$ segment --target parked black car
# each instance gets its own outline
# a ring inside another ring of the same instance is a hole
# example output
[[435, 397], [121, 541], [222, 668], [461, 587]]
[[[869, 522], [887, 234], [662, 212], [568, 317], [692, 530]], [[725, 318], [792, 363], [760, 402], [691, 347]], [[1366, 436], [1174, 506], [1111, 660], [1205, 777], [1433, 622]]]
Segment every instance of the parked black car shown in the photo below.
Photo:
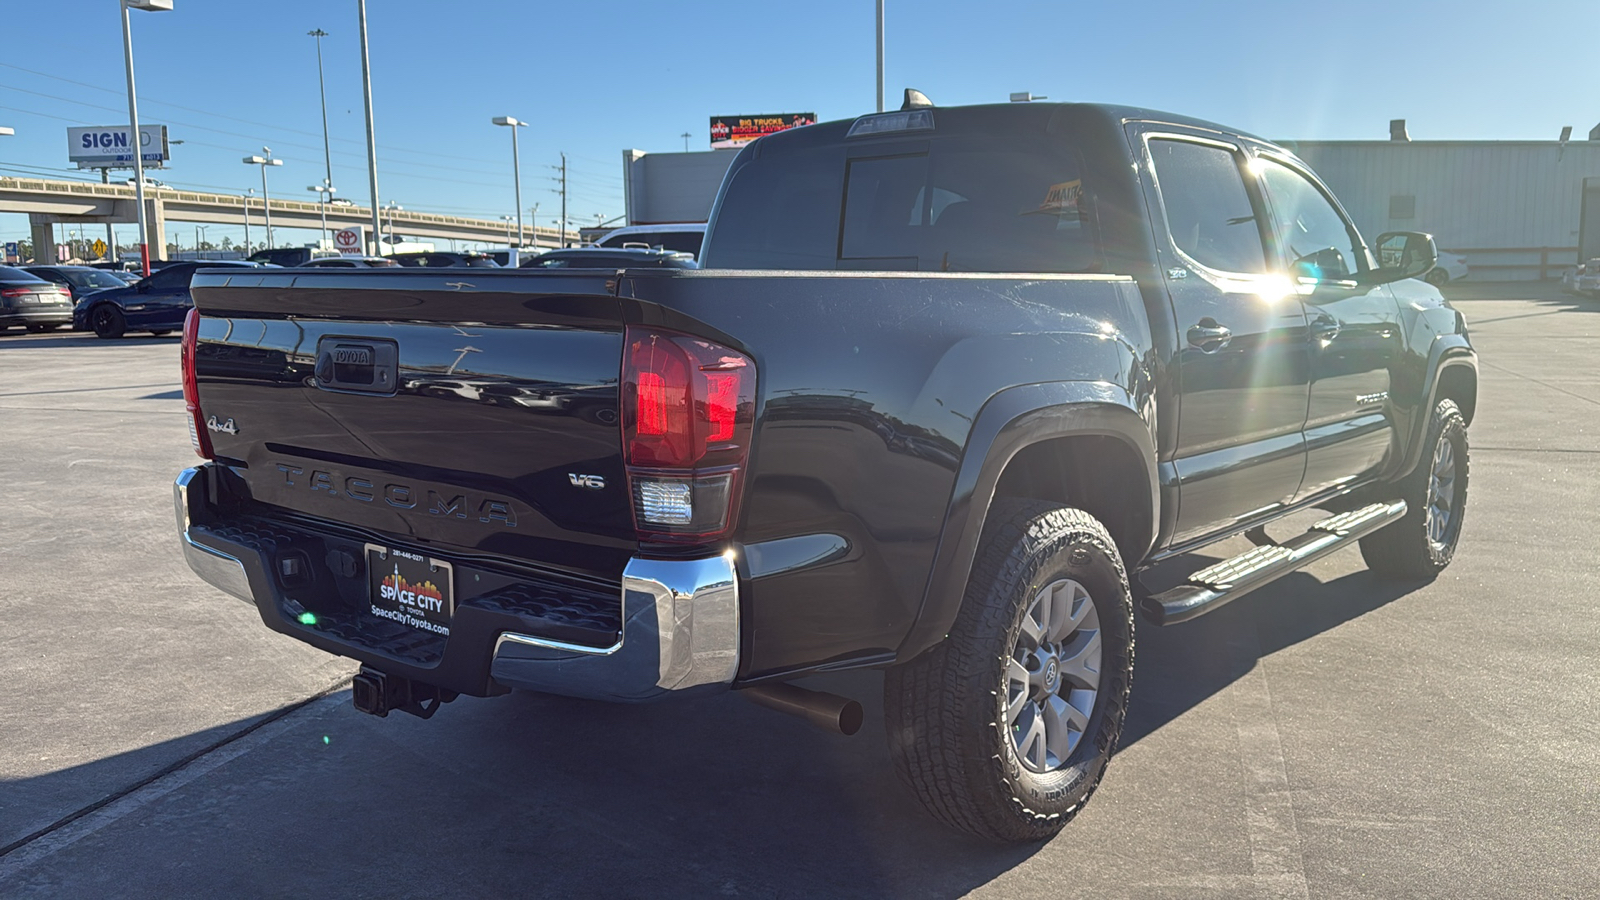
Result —
[[201, 260], [171, 263], [151, 275], [131, 285], [99, 291], [84, 297], [71, 312], [70, 320], [76, 330], [93, 330], [97, 336], [106, 339], [121, 338], [127, 331], [148, 331], [156, 335], [163, 335], [180, 329], [192, 302], [189, 290], [190, 280], [196, 270], [214, 268], [259, 268], [256, 263], [236, 261]]
[[67, 288], [74, 303], [89, 294], [97, 291], [125, 286], [130, 282], [109, 271], [83, 266], [70, 266], [66, 265], [50, 266], [33, 265], [21, 267], [26, 271], [46, 280]]
[[595, 248], [575, 248], [550, 251], [521, 263], [521, 268], [553, 269], [698, 268], [691, 253], [654, 249]]
[[20, 268], [0, 265], [0, 332], [8, 331], [11, 326], [21, 325], [33, 332], [49, 331], [71, 322], [71, 297], [66, 289]]
[[403, 267], [425, 267], [429, 268], [452, 267], [500, 268], [488, 254], [428, 251], [391, 254], [386, 257]]

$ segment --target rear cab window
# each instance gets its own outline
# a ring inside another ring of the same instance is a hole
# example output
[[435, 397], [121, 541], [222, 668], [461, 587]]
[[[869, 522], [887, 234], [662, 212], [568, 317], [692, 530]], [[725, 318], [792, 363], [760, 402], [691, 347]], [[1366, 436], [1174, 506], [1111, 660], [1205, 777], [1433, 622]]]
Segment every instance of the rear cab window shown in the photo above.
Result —
[[1085, 187], [1078, 153], [1069, 136], [1039, 133], [999, 134], [949, 128], [900, 140], [839, 141], [790, 147], [775, 145], [741, 167], [727, 185], [707, 247], [706, 267], [984, 272], [1099, 272], [1105, 267], [1092, 220], [1092, 185]]

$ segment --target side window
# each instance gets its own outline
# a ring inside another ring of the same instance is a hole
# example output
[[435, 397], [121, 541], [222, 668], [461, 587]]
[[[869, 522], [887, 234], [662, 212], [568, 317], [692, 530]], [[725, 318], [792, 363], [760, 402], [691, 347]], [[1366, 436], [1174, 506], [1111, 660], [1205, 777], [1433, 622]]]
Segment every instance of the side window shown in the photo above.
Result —
[[915, 227], [927, 224], [927, 208], [923, 201], [924, 186], [927, 181], [927, 155], [852, 159], [848, 164], [840, 253], [840, 259], [900, 259], [917, 257], [919, 234]]
[[1257, 274], [1266, 271], [1265, 256], [1256, 214], [1243, 182], [1236, 153], [1222, 148], [1176, 140], [1156, 139], [1148, 142], [1169, 230], [1175, 245], [1191, 258], [1207, 267], [1227, 272]]
[[1277, 236], [1289, 261], [1294, 264], [1303, 262], [1316, 267], [1319, 277], [1346, 278], [1365, 268], [1363, 254], [1356, 249], [1359, 242], [1354, 232], [1324, 194], [1300, 173], [1270, 159], [1260, 158], [1257, 167], [1273, 210]]
[[173, 289], [187, 286], [193, 273], [194, 268], [187, 266], [170, 267], [155, 274], [151, 277], [151, 287], [157, 289]]

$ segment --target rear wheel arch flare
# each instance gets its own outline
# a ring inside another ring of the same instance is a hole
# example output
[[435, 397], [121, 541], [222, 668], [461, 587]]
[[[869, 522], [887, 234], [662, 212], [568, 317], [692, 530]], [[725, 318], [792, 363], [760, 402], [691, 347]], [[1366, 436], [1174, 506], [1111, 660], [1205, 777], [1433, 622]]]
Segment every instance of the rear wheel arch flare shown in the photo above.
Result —
[[1148, 477], [1138, 448], [1119, 436], [1107, 434], [1079, 434], [1044, 438], [1022, 446], [1006, 463], [996, 483], [992, 503], [1005, 498], [1041, 500], [1082, 509], [1103, 523], [1129, 566], [1135, 566], [1148, 548], [1155, 512], [1144, 503], [1129, 501], [1149, 495]]

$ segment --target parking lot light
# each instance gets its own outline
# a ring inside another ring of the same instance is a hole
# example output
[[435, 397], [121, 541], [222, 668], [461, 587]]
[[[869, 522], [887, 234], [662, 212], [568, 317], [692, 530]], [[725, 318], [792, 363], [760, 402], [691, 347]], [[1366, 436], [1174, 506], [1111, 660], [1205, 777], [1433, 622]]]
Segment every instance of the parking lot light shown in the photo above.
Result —
[[266, 246], [270, 248], [274, 246], [270, 216], [270, 201], [266, 173], [268, 166], [281, 166], [283, 161], [271, 157], [271, 151], [269, 147], [263, 147], [264, 156], [258, 155], [244, 157], [242, 161], [246, 164], [260, 165], [261, 170], [266, 238]]
[[393, 213], [396, 211], [403, 211], [404, 207], [392, 200], [381, 207], [389, 212], [389, 233], [390, 253], [394, 252], [395, 239]]
[[526, 127], [528, 123], [520, 121], [513, 117], [493, 117], [492, 123], [498, 126], [510, 127], [512, 136], [514, 187], [517, 215], [517, 247], [520, 248], [524, 242], [524, 232], [521, 212], [520, 189], [520, 170], [517, 128]]
[[141, 133], [139, 129], [137, 108], [129, 10], [134, 9], [155, 12], [173, 10], [173, 0], [122, 0], [120, 6], [128, 96], [130, 136], [133, 144], [134, 181], [141, 264], [141, 274], [147, 278], [150, 274], [147, 223], [145, 204]]
[[337, 191], [331, 184], [325, 182], [324, 184], [308, 186], [306, 190], [319, 193], [319, 209], [321, 216], [321, 226], [323, 233], [322, 237], [324, 241], [329, 240], [328, 228], [326, 220], [327, 205], [332, 199], [332, 194]]

